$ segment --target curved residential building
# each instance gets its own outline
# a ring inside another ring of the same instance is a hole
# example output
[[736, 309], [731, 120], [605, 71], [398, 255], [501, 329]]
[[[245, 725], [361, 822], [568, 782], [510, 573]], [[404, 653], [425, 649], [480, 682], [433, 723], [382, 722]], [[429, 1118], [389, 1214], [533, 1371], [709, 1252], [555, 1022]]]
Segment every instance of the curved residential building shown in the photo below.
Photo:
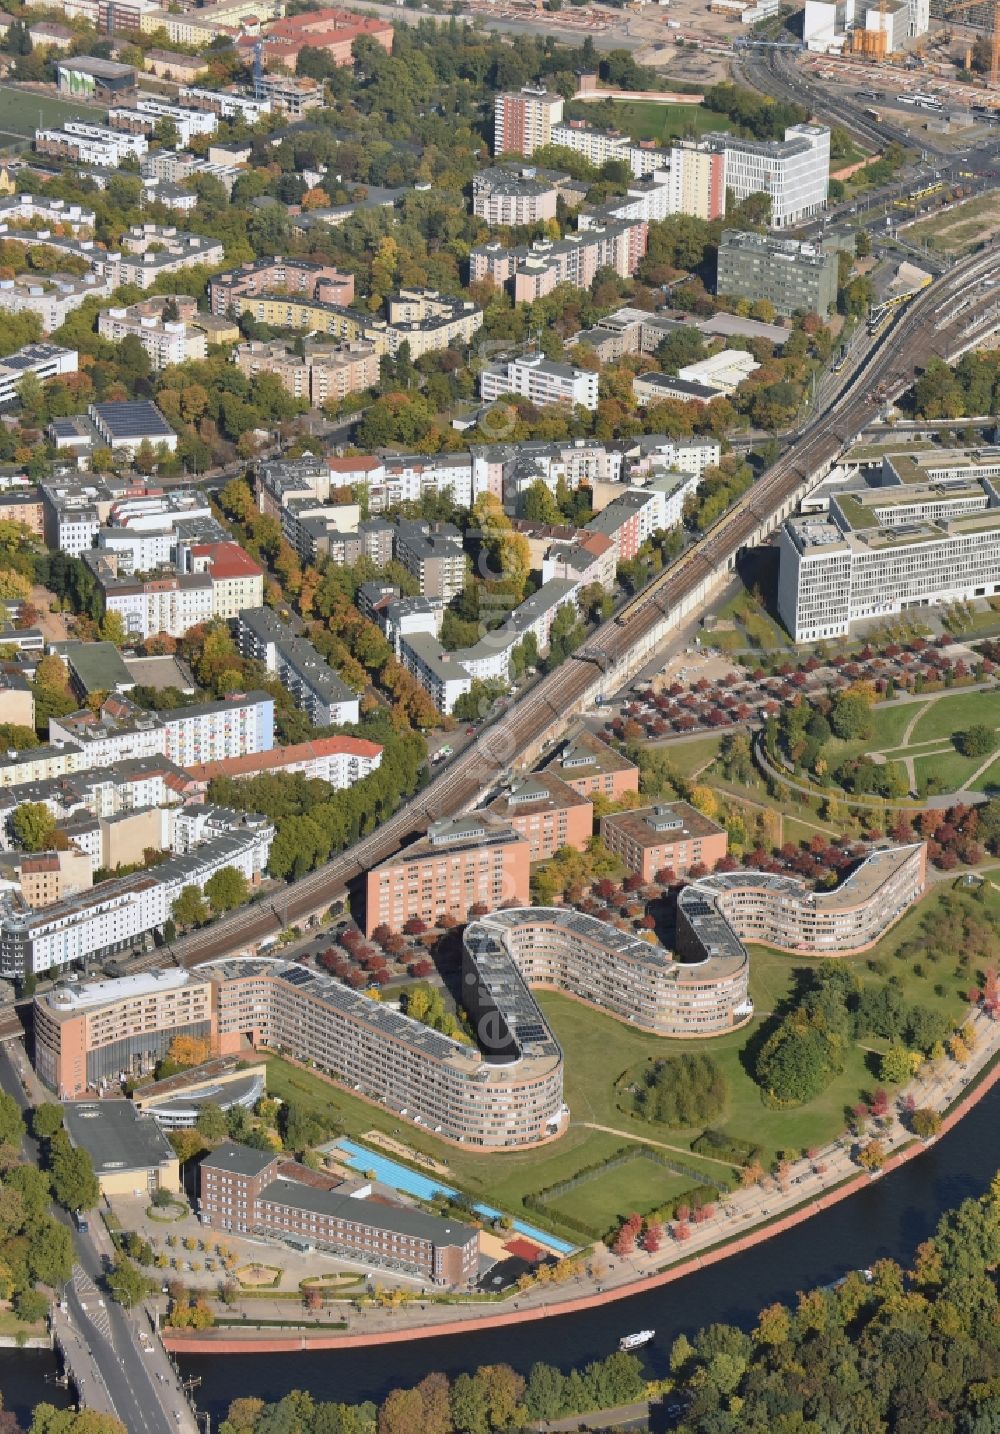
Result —
[[922, 842], [904, 846], [874, 849], [840, 886], [830, 891], [812, 890], [802, 880], [779, 874], [745, 871], [711, 875], [683, 889], [678, 899], [676, 943], [682, 956], [701, 951], [721, 924], [743, 939], [798, 953], [849, 955], [872, 947], [923, 892], [926, 884], [926, 845]]
[[[714, 1035], [734, 1028], [750, 1018], [754, 1010], [748, 994], [749, 961], [746, 950], [732, 929], [722, 920], [700, 951], [689, 950], [688, 959], [680, 962], [664, 947], [637, 938], [605, 922], [568, 908], [525, 907], [497, 911], [466, 927], [464, 942], [465, 959], [463, 1000], [474, 1015], [483, 1013], [473, 1005], [477, 990], [473, 960], [482, 979], [482, 954], [488, 945], [511, 960], [527, 983], [554, 987], [605, 1010], [636, 1027], [661, 1035], [681, 1038]], [[481, 979], [478, 1004], [488, 1010], [490, 990], [487, 982]]]
[[562, 1134], [569, 1116], [563, 1100], [563, 1053], [529, 987], [552, 986], [655, 1035], [678, 1038], [707, 1037], [733, 1029], [752, 1017], [746, 940], [813, 954], [845, 954], [871, 946], [924, 890], [925, 845], [873, 850], [841, 887], [820, 893], [791, 878], [753, 871], [712, 875], [683, 889], [677, 902], [677, 954], [570, 908], [502, 908], [468, 924], [463, 937], [462, 1002], [472, 1021], [473, 1041], [457, 1042], [305, 965], [262, 956], [236, 956], [183, 972], [164, 972], [51, 993], [34, 1002], [39, 1074], [64, 1097], [162, 1053], [175, 1033], [205, 1034], [219, 1059], [240, 1054], [247, 1044], [272, 1048], [318, 1067], [364, 1098], [382, 1105], [447, 1140], [484, 1151], [529, 1147]]
[[514, 963], [506, 955], [496, 964], [484, 952], [482, 986], [492, 995], [494, 1015], [479, 1024], [480, 1045], [458, 1042], [376, 1000], [358, 994], [331, 977], [280, 959], [237, 957], [198, 968], [197, 976], [211, 980], [220, 1054], [234, 1053], [245, 1039], [315, 1064], [363, 1097], [382, 1104], [447, 1140], [487, 1150], [532, 1145], [562, 1134], [568, 1115], [563, 1102], [563, 1054]]

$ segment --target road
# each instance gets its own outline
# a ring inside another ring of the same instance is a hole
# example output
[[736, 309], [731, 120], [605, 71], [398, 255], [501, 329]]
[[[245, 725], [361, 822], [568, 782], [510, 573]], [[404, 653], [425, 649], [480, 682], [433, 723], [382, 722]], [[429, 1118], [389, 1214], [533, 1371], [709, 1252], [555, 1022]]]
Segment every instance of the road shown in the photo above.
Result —
[[[112, 1246], [96, 1214], [86, 1235], [76, 1231], [66, 1213], [55, 1208], [54, 1214], [72, 1230], [75, 1258], [73, 1275], [63, 1294], [67, 1309], [56, 1316], [61, 1332], [76, 1334], [76, 1341], [67, 1352], [80, 1358], [81, 1397], [87, 1408], [112, 1408], [131, 1434], [193, 1434], [197, 1427], [158, 1340], [147, 1341], [155, 1347], [152, 1355], [143, 1352], [139, 1329], [149, 1327], [145, 1309], [128, 1314], [98, 1289]], [[0, 1088], [14, 1097], [23, 1112], [31, 1108], [17, 1065], [27, 1066], [26, 1058], [19, 1045], [0, 1049]], [[24, 1154], [31, 1164], [38, 1165], [38, 1143], [28, 1135], [24, 1142]]]
[[462, 813], [484, 797], [527, 750], [558, 729], [593, 686], [599, 671], [611, 672], [658, 628], [664, 615], [695, 594], [708, 574], [723, 571], [759, 529], [819, 467], [832, 461], [876, 415], [875, 390], [901, 392], [932, 355], [954, 353], [974, 314], [979, 325], [989, 323], [989, 305], [1000, 302], [1000, 250], [965, 259], [900, 313], [877, 345], [856, 356], [853, 376], [846, 374], [844, 387], [794, 436], [788, 449], [728, 513], [588, 641], [576, 655], [538, 683], [479, 734], [474, 744], [458, 755], [417, 796], [353, 848], [287, 889], [281, 898], [281, 916], [262, 903], [175, 943], [171, 952], [186, 967], [244, 949], [344, 894], [347, 884], [425, 830], [430, 821]]

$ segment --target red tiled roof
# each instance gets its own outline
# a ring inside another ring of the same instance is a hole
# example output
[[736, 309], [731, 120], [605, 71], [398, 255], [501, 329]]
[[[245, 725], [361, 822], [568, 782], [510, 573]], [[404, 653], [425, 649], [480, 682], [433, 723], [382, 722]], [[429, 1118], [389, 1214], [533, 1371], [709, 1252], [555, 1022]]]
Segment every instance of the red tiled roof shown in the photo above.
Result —
[[195, 557], [209, 559], [212, 577], [218, 579], [242, 577], [255, 577], [263, 574], [263, 569], [235, 542], [220, 542], [216, 543], [192, 544], [191, 552]]
[[330, 472], [343, 472], [370, 471], [381, 466], [380, 460], [370, 455], [359, 455], [351, 457], [328, 457], [326, 461]]
[[373, 759], [383, 751], [381, 745], [362, 739], [344, 736], [332, 736], [252, 754], [193, 765], [186, 770], [193, 781], [209, 781], [217, 777], [232, 777], [247, 776], [274, 770], [311, 759], [340, 754]]

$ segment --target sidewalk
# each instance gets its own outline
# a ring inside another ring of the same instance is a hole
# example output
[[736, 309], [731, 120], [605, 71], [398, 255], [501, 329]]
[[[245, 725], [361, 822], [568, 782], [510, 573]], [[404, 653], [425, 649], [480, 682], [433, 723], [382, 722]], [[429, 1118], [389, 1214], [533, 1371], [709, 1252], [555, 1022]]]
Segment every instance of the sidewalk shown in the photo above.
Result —
[[80, 1408], [116, 1416], [116, 1411], [107, 1387], [84, 1337], [78, 1332], [68, 1314], [55, 1305], [52, 1314], [52, 1333], [57, 1347], [62, 1353], [66, 1371], [71, 1377], [72, 1386], [75, 1390]]

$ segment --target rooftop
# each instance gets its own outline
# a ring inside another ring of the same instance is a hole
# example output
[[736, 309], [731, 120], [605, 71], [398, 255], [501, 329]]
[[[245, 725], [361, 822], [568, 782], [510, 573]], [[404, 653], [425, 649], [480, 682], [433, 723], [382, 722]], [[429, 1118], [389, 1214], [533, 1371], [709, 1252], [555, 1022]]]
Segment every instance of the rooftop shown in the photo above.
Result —
[[74, 1145], [84, 1148], [90, 1154], [97, 1177], [127, 1171], [144, 1172], [150, 1168], [177, 1162], [177, 1157], [165, 1134], [153, 1119], [138, 1112], [131, 1101], [109, 1099], [93, 1102], [68, 1102], [63, 1105], [65, 1125]]
[[195, 981], [186, 970], [163, 968], [140, 974], [107, 980], [70, 985], [60, 985], [35, 999], [53, 1014], [73, 1016], [124, 1000], [131, 1000], [177, 990]]
[[603, 820], [642, 847], [655, 847], [674, 842], [701, 838], [722, 833], [725, 829], [707, 817], [685, 800], [610, 814]]
[[261, 1151], [235, 1142], [227, 1141], [203, 1157], [200, 1165], [204, 1168], [210, 1168], [250, 1177], [258, 1175], [279, 1159], [274, 1151]]
[[259, 1197], [261, 1201], [370, 1225], [375, 1228], [394, 1231], [441, 1246], [466, 1244], [477, 1236], [476, 1230], [456, 1220], [447, 1220], [410, 1207], [367, 1200], [362, 1202], [336, 1190], [325, 1190], [291, 1180], [279, 1179], [265, 1186]]
[[570, 807], [590, 807], [590, 800], [578, 793], [552, 771], [542, 771], [528, 776], [512, 783], [507, 791], [493, 801], [487, 809], [498, 820], [508, 820], [522, 815], [561, 810]]
[[115, 439], [173, 437], [175, 432], [152, 400], [142, 399], [130, 401], [117, 401], [94, 404], [91, 411]]
[[564, 780], [568, 782], [584, 777], [609, 774], [616, 772], [637, 770], [634, 763], [589, 731], [583, 728], [566, 742], [559, 752], [546, 765], [546, 770], [553, 770]]

